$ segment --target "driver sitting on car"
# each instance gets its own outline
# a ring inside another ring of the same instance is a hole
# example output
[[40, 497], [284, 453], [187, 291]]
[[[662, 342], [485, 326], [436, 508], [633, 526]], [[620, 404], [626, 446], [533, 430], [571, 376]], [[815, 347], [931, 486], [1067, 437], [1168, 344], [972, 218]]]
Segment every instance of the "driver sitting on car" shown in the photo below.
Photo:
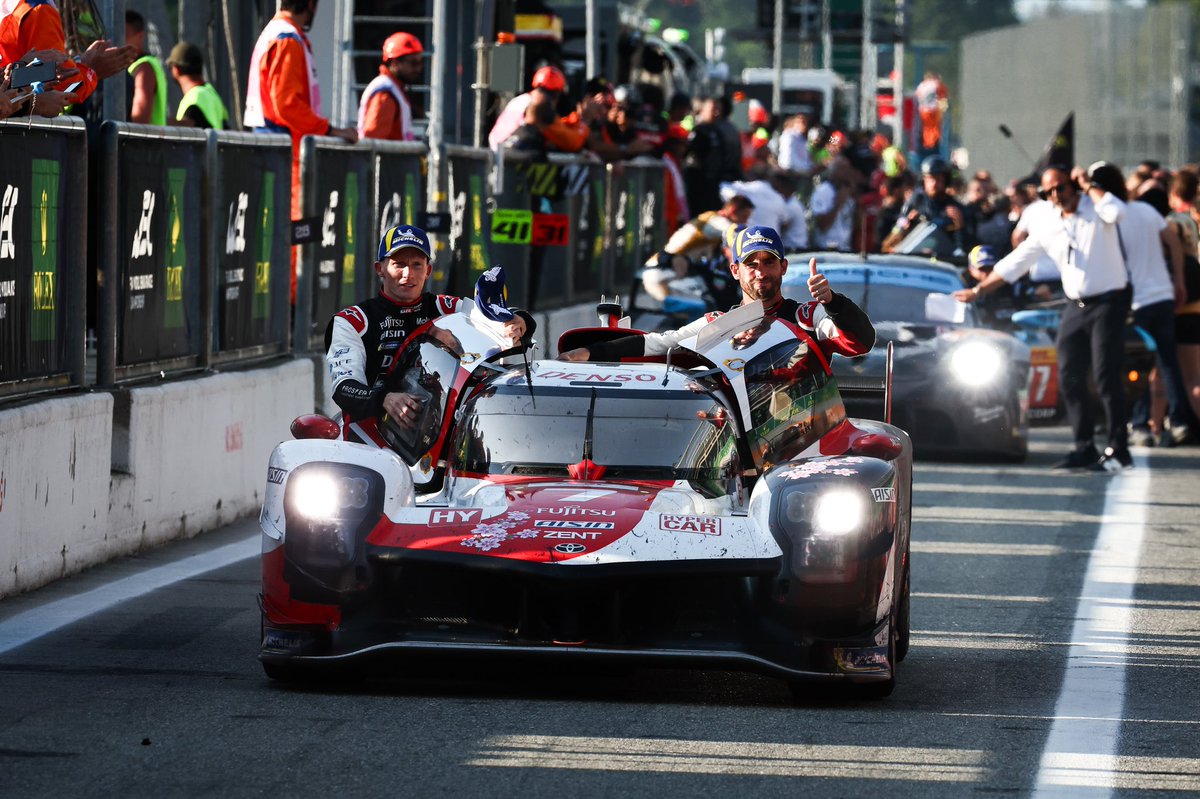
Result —
[[[333, 400], [344, 413], [343, 426], [350, 439], [386, 447], [382, 439], [373, 437], [371, 426], [354, 425], [350, 423], [376, 418], [385, 413], [402, 426], [411, 426], [419, 409], [419, 399], [412, 394], [384, 390], [388, 371], [404, 343], [414, 331], [431, 320], [452, 313], [469, 313], [475, 306], [473, 300], [427, 292], [423, 289], [431, 271], [431, 251], [427, 235], [422, 229], [407, 224], [389, 228], [380, 240], [374, 269], [380, 280], [380, 291], [376, 296], [338, 312], [330, 321], [325, 334], [326, 359], [332, 382]], [[535, 323], [530, 315], [516, 310], [508, 321], [502, 322], [502, 332], [516, 345], [534, 330]], [[364, 434], [373, 440], [362, 440]]]
[[[813, 301], [800, 302], [782, 297], [781, 286], [788, 262], [783, 256], [783, 243], [775, 229], [763, 226], [752, 226], [745, 229], [735, 240], [735, 258], [730, 270], [742, 289], [742, 306], [761, 299], [765, 315], [799, 326], [812, 338], [826, 355], [836, 352], [848, 357], [862, 355], [870, 350], [875, 340], [875, 330], [867, 315], [850, 299], [833, 291], [824, 275], [818, 272], [816, 258], [811, 258], [808, 285]], [[560, 353], [559, 358], [568, 361], [614, 361], [651, 355], [662, 355], [681, 341], [698, 334], [707, 324], [720, 316], [722, 312], [713, 312], [674, 331], [627, 336]]]

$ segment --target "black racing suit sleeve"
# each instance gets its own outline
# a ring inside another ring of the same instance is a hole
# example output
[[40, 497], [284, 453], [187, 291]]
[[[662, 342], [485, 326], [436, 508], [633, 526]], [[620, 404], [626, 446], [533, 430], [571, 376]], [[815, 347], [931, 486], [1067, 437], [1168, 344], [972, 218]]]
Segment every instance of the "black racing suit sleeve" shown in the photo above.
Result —
[[374, 391], [355, 379], [347, 379], [339, 383], [333, 393], [333, 399], [339, 408], [353, 419], [364, 419], [381, 415], [383, 411], [383, 400], [385, 393], [383, 386]]
[[592, 344], [587, 347], [590, 353], [589, 360], [597, 362], [608, 361], [619, 361], [625, 358], [633, 358], [645, 356], [645, 340], [643, 336], [637, 335], [630, 335], [607, 341], [599, 342]]
[[834, 323], [836, 327], [853, 339], [860, 342], [868, 352], [873, 346], [876, 338], [876, 331], [866, 312], [846, 296], [833, 291], [832, 298], [824, 307], [826, 313]]

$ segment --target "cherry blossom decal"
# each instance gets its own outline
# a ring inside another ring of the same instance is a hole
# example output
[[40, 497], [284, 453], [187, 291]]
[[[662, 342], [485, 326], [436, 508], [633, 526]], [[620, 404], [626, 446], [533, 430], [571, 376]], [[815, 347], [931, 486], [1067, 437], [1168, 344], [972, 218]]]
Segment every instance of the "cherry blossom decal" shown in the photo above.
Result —
[[795, 465], [779, 472], [779, 477], [783, 479], [800, 479], [819, 474], [828, 474], [842, 476], [852, 476], [858, 474], [859, 469], [851, 467], [867, 462], [864, 458], [852, 456], [835, 460], [811, 461]]
[[522, 539], [535, 538], [540, 534], [536, 529], [526, 528], [512, 533], [512, 529], [521, 525], [529, 520], [529, 514], [519, 511], [510, 511], [493, 521], [478, 524], [472, 530], [470, 535], [466, 537], [460, 542], [462, 546], [474, 547], [482, 551], [489, 551], [497, 548], [503, 543], [511, 539]]

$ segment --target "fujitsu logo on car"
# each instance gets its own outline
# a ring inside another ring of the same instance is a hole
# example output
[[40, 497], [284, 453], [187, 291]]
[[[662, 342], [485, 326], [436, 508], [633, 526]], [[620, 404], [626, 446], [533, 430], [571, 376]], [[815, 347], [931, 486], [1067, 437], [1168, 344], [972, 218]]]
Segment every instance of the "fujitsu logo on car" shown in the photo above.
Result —
[[599, 509], [585, 508], [574, 506], [564, 506], [560, 507], [538, 507], [537, 512], [553, 515], [568, 516], [602, 516], [609, 517], [616, 516], [616, 511]]

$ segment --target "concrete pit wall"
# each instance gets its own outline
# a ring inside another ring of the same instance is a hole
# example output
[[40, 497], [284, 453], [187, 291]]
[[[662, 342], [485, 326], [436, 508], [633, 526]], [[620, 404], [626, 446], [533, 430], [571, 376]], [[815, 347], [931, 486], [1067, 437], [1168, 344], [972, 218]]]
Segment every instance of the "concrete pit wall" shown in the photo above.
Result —
[[259, 510], [269, 454], [278, 442], [289, 437], [288, 426], [295, 416], [313, 411], [313, 368], [310, 360], [298, 359], [277, 366], [226, 373], [141, 388], [50, 399], [0, 412], [0, 597], [29, 590], [118, 556], [213, 529]]

